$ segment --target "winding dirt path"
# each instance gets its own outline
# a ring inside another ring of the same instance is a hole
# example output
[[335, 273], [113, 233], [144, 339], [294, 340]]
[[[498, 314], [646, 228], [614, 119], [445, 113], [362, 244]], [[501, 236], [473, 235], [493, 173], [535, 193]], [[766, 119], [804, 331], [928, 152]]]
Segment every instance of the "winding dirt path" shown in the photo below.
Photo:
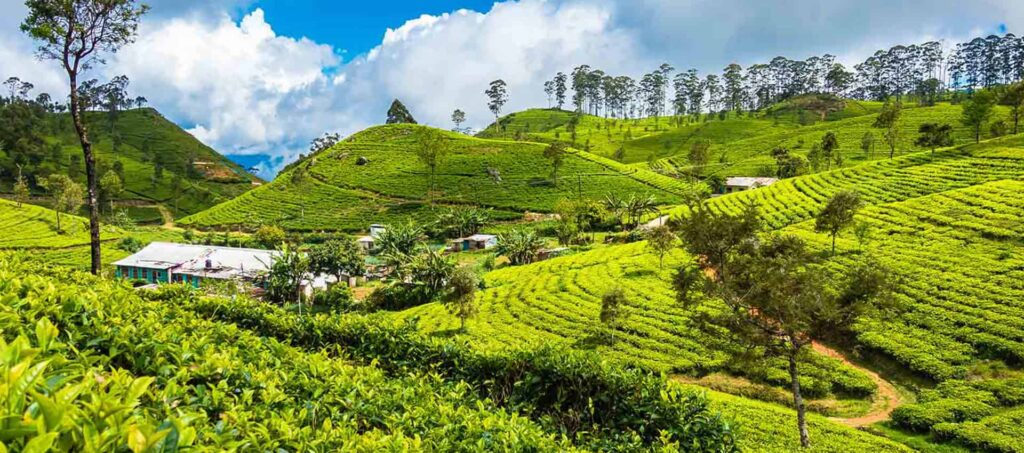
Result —
[[906, 402], [893, 384], [883, 378], [877, 373], [851, 362], [845, 355], [818, 342], [814, 342], [811, 347], [818, 353], [839, 360], [845, 364], [864, 373], [876, 383], [878, 390], [868, 414], [853, 418], [830, 417], [835, 421], [851, 427], [858, 428], [889, 419], [892, 412]]
[[170, 210], [166, 206], [162, 204], [157, 204], [153, 206], [160, 212], [163, 222], [162, 227], [166, 229], [170, 229], [174, 227], [174, 217]]

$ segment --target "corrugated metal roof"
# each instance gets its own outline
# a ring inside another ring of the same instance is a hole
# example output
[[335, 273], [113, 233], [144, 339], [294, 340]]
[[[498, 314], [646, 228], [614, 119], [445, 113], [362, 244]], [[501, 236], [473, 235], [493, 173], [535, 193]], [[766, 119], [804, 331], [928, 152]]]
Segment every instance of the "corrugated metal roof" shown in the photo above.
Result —
[[777, 178], [765, 177], [730, 177], [726, 179], [726, 186], [743, 187], [768, 186], [779, 181]]
[[[253, 249], [160, 242], [153, 242], [135, 254], [114, 263], [114, 265], [152, 268], [159, 269], [171, 269], [175, 273], [207, 276], [216, 278], [249, 277], [267, 271], [279, 252], [270, 250]], [[207, 268], [207, 259], [211, 265]]]

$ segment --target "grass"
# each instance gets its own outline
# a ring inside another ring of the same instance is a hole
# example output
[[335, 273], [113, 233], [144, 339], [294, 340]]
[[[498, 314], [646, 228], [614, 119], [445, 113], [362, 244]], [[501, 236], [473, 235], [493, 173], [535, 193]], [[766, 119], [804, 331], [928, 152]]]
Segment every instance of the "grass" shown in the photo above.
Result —
[[[390, 125], [371, 128], [350, 137], [329, 150], [304, 160], [308, 176], [300, 181], [292, 181], [293, 169], [282, 174], [272, 183], [200, 213], [181, 219], [182, 224], [203, 228], [250, 226], [261, 223], [274, 223], [291, 230], [329, 230], [356, 231], [365, 229], [369, 223], [387, 223], [409, 219], [422, 221], [433, 217], [426, 170], [415, 157], [417, 138], [426, 128], [412, 125]], [[579, 196], [600, 198], [609, 193], [650, 193], [662, 204], [678, 203], [690, 189], [690, 184], [645, 170], [628, 167], [617, 162], [584, 152], [570, 151], [558, 173], [557, 184], [551, 181], [551, 163], [543, 156], [544, 144], [480, 139], [444, 131], [451, 152], [436, 171], [436, 192], [432, 198], [438, 206], [474, 205], [495, 208], [498, 219], [513, 219], [528, 211], [550, 212], [560, 199]], [[500, 176], [500, 181], [493, 177], [495, 170]], [[369, 161], [363, 165], [358, 163], [362, 158]]]
[[[761, 112], [741, 114], [730, 113], [724, 118], [704, 116], [698, 119], [690, 117], [676, 121], [669, 117], [632, 120], [607, 119], [584, 114], [576, 128], [577, 135], [574, 146], [641, 168], [649, 168], [668, 173], [689, 172], [693, 167], [686, 156], [692, 143], [707, 139], [712, 145], [709, 163], [702, 172], [706, 175], [733, 176], [772, 175], [774, 162], [770, 154], [773, 147], [782, 146], [799, 155], [805, 155], [826, 132], [836, 132], [839, 144], [838, 152], [844, 157], [843, 166], [854, 166], [864, 162], [889, 157], [882, 130], [872, 127], [881, 103], [833, 99], [836, 110], [822, 116], [811, 103], [817, 96], [805, 96], [781, 103]], [[534, 109], [508, 115], [498, 122], [503, 126], [492, 125], [478, 135], [490, 138], [515, 138], [544, 142], [560, 141], [574, 143], [568, 127], [572, 112], [549, 109]], [[953, 138], [957, 145], [974, 141], [972, 132], [960, 123], [961, 106], [941, 103], [931, 107], [907, 105], [903, 113], [896, 156], [922, 151], [914, 143], [919, 125], [929, 122], [946, 123], [954, 126]], [[869, 131], [875, 136], [875, 148], [869, 154], [861, 150], [861, 138]], [[997, 107], [993, 120], [1008, 119], [1008, 109]]]
[[[98, 166], [102, 169], [111, 169], [115, 161], [120, 161], [124, 168], [124, 191], [117, 201], [123, 206], [129, 207], [129, 213], [141, 222], [159, 222], [159, 214], [154, 215], [153, 210], [142, 210], [137, 206], [163, 204], [177, 216], [198, 212], [217, 203], [231, 199], [253, 187], [260, 180], [196, 139], [153, 109], [145, 108], [120, 112], [112, 128], [107, 113], [89, 112], [86, 116]], [[47, 120], [45, 141], [59, 150], [59, 155], [48, 153], [43, 165], [59, 172], [69, 173], [72, 156], [81, 156], [81, 149], [68, 114], [52, 114]], [[154, 163], [159, 157], [163, 162], [164, 169], [162, 178], [153, 183]], [[8, 175], [0, 179], [0, 191], [10, 192], [13, 182]], [[172, 184], [175, 174], [182, 177], [181, 190], [176, 193]], [[84, 184], [84, 166], [79, 158], [78, 181]], [[119, 138], [119, 145], [115, 151], [115, 136]], [[41, 204], [46, 204], [45, 199], [39, 199]]]

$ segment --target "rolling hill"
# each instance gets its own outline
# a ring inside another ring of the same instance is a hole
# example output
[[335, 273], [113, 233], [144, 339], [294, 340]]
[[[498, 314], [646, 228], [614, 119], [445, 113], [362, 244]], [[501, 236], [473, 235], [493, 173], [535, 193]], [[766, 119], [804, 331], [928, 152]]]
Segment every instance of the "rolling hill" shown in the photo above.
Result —
[[[182, 219], [180, 224], [203, 228], [241, 226], [274, 223], [291, 230], [364, 230], [369, 223], [386, 223], [410, 219], [427, 220], [433, 209], [427, 195], [427, 172], [415, 155], [417, 136], [426, 129], [421, 125], [388, 125], [370, 128], [345, 139], [329, 150], [309, 157], [300, 163], [307, 176], [293, 179], [296, 166], [280, 175], [271, 183], [204, 211]], [[557, 184], [551, 181], [551, 162], [543, 156], [545, 144], [483, 139], [443, 131], [451, 152], [437, 169], [435, 203], [442, 206], [472, 205], [493, 208], [497, 219], [518, 219], [525, 211], [550, 212], [560, 199], [579, 196], [599, 198], [613, 192], [623, 195], [649, 193], [661, 204], [678, 204], [691, 189], [690, 184], [643, 169], [633, 168], [603, 157], [575, 150], [570, 151], [558, 173]]]
[[[119, 160], [123, 168], [124, 191], [116, 200], [119, 207], [127, 209], [131, 216], [141, 222], [160, 222], [167, 215], [175, 217], [200, 211], [217, 203], [234, 198], [262, 181], [204, 144], [153, 109], [144, 108], [120, 112], [114, 119], [105, 112], [87, 112], [86, 116], [101, 176]], [[47, 114], [42, 131], [47, 151], [39, 167], [46, 171], [70, 174], [77, 180], [84, 183], [85, 178], [79, 143], [68, 114]], [[0, 192], [10, 192], [15, 174], [1, 174], [0, 179]], [[32, 202], [45, 205], [47, 201], [42, 191], [37, 191]], [[157, 166], [162, 167], [162, 175], [156, 179], [154, 174]], [[6, 158], [4, 151], [0, 150], [0, 159]], [[180, 177], [180, 187], [174, 187]]]
[[[796, 234], [824, 253], [829, 248], [829, 238], [813, 231], [813, 218], [831, 194], [846, 189], [859, 191], [867, 205], [856, 218], [872, 227], [874, 241], [861, 242], [848, 232], [839, 238], [837, 266], [854, 266], [868, 255], [893, 271], [900, 309], [895, 316], [863, 317], [852, 326], [852, 343], [845, 348], [879, 363], [891, 362], [908, 376], [902, 384], [910, 387], [962, 382], [992, 382], [987, 388], [1016, 391], [1020, 377], [1014, 370], [1024, 361], [1024, 221], [1024, 136], [1012, 136], [943, 150], [913, 154], [786, 180], [765, 188], [718, 197], [707, 202], [715, 211], [737, 212], [748, 202], [757, 202], [762, 218], [772, 231]], [[479, 297], [480, 315], [469, 323], [470, 341], [485, 349], [500, 349], [506, 345], [539, 342], [597, 351], [616, 361], [683, 376], [709, 385], [724, 381], [715, 374], [741, 376], [756, 383], [780, 387], [786, 380], [779, 363], [756, 369], [732, 361], [735, 346], [717, 342], [696, 324], [700, 314], [679, 307], [670, 284], [673, 269], [692, 259], [679, 249], [666, 257], [664, 268], [642, 243], [606, 247], [521, 267], [502, 268], [485, 274], [486, 288]], [[899, 426], [906, 430], [936, 433], [931, 441], [954, 438], [961, 444], [1001, 451], [1019, 451], [1021, 400], [1002, 398], [983, 411], [967, 412], [970, 401], [948, 395], [952, 388], [918, 409], [918, 418]], [[876, 389], [859, 371], [815, 353], [803, 363], [805, 386], [817, 395], [871, 395]], [[589, 341], [598, 316], [602, 294], [614, 286], [624, 289], [628, 299], [627, 319], [612, 346]], [[432, 303], [398, 313], [398, 318], [419, 318], [422, 330], [444, 333], [459, 324], [440, 304]], [[992, 377], [1014, 377], [1011, 386]], [[759, 398], [770, 398], [770, 391], [760, 390]], [[705, 310], [722, 309], [711, 302]]]
[[[762, 112], [738, 114], [730, 113], [723, 118], [707, 116], [697, 120], [688, 117], [677, 122], [671, 117], [624, 120], [582, 115], [576, 128], [575, 145], [590, 152], [642, 168], [649, 168], [668, 173], [685, 172], [692, 166], [687, 157], [691, 144], [704, 139], [711, 143], [710, 160], [704, 171], [704, 175], [733, 176], [771, 176], [775, 162], [769, 154], [773, 148], [781, 145], [802, 156], [827, 132], [836, 132], [845, 167], [888, 157], [888, 149], [883, 139], [883, 130], [871, 127], [882, 104], [878, 102], [847, 100], [820, 95], [805, 95], [778, 104]], [[560, 141], [573, 143], [569, 124], [574, 114], [568, 111], [549, 109], [534, 109], [507, 115], [477, 135], [489, 138], [513, 138], [544, 142]], [[945, 102], [929, 107], [906, 105], [903, 111], [897, 155], [921, 151], [914, 143], [919, 125], [927, 122], [946, 123], [954, 126], [953, 138], [957, 145], [974, 141], [971, 132], [960, 123], [961, 108]], [[875, 139], [873, 151], [866, 153], [861, 149], [862, 137], [870, 131]], [[992, 120], [1007, 119], [1007, 109], [998, 106]]]

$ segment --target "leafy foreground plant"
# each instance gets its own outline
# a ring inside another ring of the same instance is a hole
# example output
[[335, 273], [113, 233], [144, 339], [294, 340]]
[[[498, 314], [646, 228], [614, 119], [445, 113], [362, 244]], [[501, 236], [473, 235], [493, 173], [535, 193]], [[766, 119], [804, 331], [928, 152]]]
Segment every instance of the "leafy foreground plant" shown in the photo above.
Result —
[[[80, 406], [58, 421], [49, 405], [30, 391], [20, 405], [5, 405], [6, 437], [0, 438], [9, 447], [27, 452], [32, 448], [83, 451], [174, 451], [185, 445], [212, 451], [258, 450], [265, 451], [481, 451], [546, 451], [573, 450], [572, 446], [531, 421], [478, 398], [469, 385], [414, 372], [391, 378], [375, 366], [354, 366], [320, 352], [311, 354], [224, 323], [213, 322], [179, 307], [177, 298], [168, 303], [145, 301], [126, 287], [66, 270], [52, 270], [0, 256], [0, 326], [6, 337], [28, 336], [29, 326], [53, 322], [62, 332], [64, 359], [37, 352], [15, 355], [10, 369], [32, 370], [34, 386], [25, 378], [8, 378], [10, 389], [29, 389], [49, 399]], [[83, 386], [78, 394], [63, 388], [79, 383]], [[117, 370], [103, 375], [88, 370]], [[38, 359], [22, 364], [27, 356]], [[41, 352], [56, 348], [39, 346]]]
[[300, 318], [276, 307], [246, 299], [193, 298], [188, 300], [191, 308], [200, 316], [231, 322], [263, 335], [280, 339], [309, 348], [335, 350], [365, 362], [375, 363], [397, 375], [428, 370], [450, 381], [468, 384], [481, 396], [498, 405], [524, 414], [584, 447], [603, 449], [642, 449], [664, 446], [685, 451], [735, 451], [735, 433], [729, 421], [710, 409], [704, 395], [668, 386], [664, 379], [641, 371], [615, 367], [588, 354], [552, 348], [521, 350], [490, 354], [476, 351], [466, 345], [434, 339], [420, 334], [413, 323], [398, 324], [383, 317], [315, 315]]
[[[129, 437], [140, 438], [127, 423], [118, 424], [109, 447], [96, 450], [174, 450], [157, 446], [160, 436], [211, 450], [299, 450], [564, 451], [579, 447], [622, 450], [659, 449], [691, 451], [734, 451], [733, 434], [727, 423], [707, 409], [703, 397], [664, 388], [664, 381], [634, 372], [610, 368], [580, 356], [561, 357], [551, 352], [527, 352], [506, 356], [481, 356], [455, 345], [423, 338], [411, 330], [364, 318], [296, 317], [255, 301], [195, 300], [180, 287], [169, 287], [146, 301], [124, 286], [61, 269], [48, 269], [10, 257], [0, 257], [0, 326], [8, 338], [45, 318], [53, 321], [66, 338], [68, 367], [111, 369], [152, 382], [134, 406], [122, 404], [115, 407], [140, 420], [138, 430], [153, 447], [131, 444]], [[304, 351], [227, 323], [215, 321], [202, 307], [234, 315], [251, 311], [268, 315], [251, 319], [294, 335], [291, 340], [317, 352]], [[354, 366], [333, 356], [347, 354], [368, 360], [379, 357], [389, 373], [375, 366]], [[68, 432], [86, 431], [82, 424], [69, 422]], [[480, 398], [482, 389], [502, 398]], [[565, 423], [575, 420], [577, 429], [569, 429]], [[26, 442], [40, 437], [26, 432]]]

